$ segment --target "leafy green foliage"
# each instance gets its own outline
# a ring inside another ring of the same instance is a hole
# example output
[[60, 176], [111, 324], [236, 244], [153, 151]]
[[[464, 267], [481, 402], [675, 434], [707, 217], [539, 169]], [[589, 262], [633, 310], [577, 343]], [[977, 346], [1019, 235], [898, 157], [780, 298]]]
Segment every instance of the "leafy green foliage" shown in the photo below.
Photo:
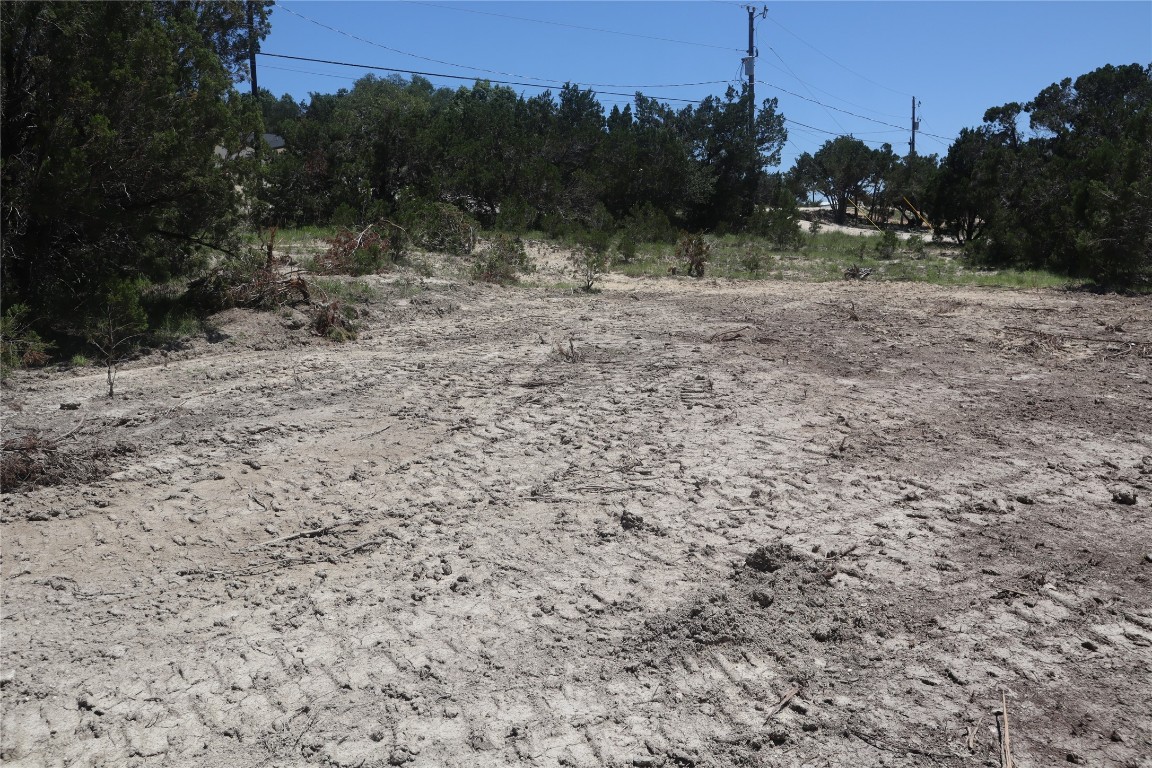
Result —
[[[3, 51], [0, 153], [0, 181], [3, 185], [3, 298], [6, 305], [25, 304], [45, 330], [75, 316], [77, 307], [102, 302], [127, 281], [163, 282], [201, 267], [204, 248], [232, 251], [243, 209], [239, 191], [254, 165], [238, 154], [260, 123], [252, 105], [233, 91], [234, 78], [243, 77], [248, 43], [247, 9], [245, 3], [158, 3], [138, 1], [109, 3], [5, 3], [0, 6], [0, 35]], [[255, 3], [256, 35], [267, 34], [267, 4]]]
[[313, 328], [316, 333], [333, 341], [342, 342], [355, 340], [358, 335], [355, 319], [357, 315], [357, 311], [354, 306], [335, 300], [330, 302], [318, 304], [313, 317]]
[[797, 247], [803, 238], [800, 228], [800, 212], [794, 196], [785, 188], [780, 188], [774, 197], [772, 206], [765, 209], [758, 209], [749, 220], [748, 231], [768, 239], [775, 246], [779, 248]]
[[616, 250], [616, 262], [625, 264], [630, 263], [636, 259], [639, 246], [634, 236], [631, 232], [625, 231], [620, 237], [617, 243]]
[[402, 207], [397, 216], [404, 223], [413, 245], [426, 250], [441, 252], [460, 257], [469, 255], [475, 248], [480, 225], [476, 220], [455, 206], [447, 203], [432, 203], [424, 201], [418, 201], [410, 205]]
[[365, 77], [338, 94], [314, 94], [307, 105], [265, 95], [260, 102], [267, 121], [275, 121], [287, 143], [287, 152], [269, 159], [265, 197], [274, 224], [368, 222], [384, 215], [409, 227], [408, 210], [430, 206], [452, 206], [483, 226], [521, 232], [534, 226], [554, 237], [570, 237], [584, 229], [611, 231], [631, 227], [636, 241], [675, 241], [675, 225], [708, 226], [720, 221], [735, 226], [751, 213], [761, 169], [777, 163], [786, 134], [775, 100], [765, 100], [751, 131], [748, 94], [735, 92], [677, 111], [637, 93], [634, 103], [607, 115], [593, 92], [568, 83], [558, 91], [524, 99], [512, 89], [481, 80], [469, 88], [438, 89], [422, 77]]
[[108, 397], [113, 399], [118, 364], [138, 345], [139, 338], [147, 327], [147, 317], [141, 302], [141, 293], [147, 284], [141, 280], [120, 280], [111, 284], [102, 298], [93, 304], [83, 321], [82, 332], [89, 344], [98, 351], [107, 371]]
[[899, 240], [895, 232], [891, 230], [884, 230], [874, 242], [874, 248], [879, 257], [883, 259], [890, 259], [895, 255]]
[[523, 242], [520, 238], [498, 233], [482, 248], [474, 256], [471, 272], [474, 279], [486, 282], [505, 284], [515, 282], [519, 274], [532, 271], [533, 267]]
[[0, 319], [0, 374], [6, 375], [10, 370], [27, 366], [41, 365], [47, 362], [51, 345], [42, 340], [29, 321], [29, 308], [21, 303], [6, 307]]
[[847, 206], [862, 196], [865, 184], [872, 174], [876, 164], [874, 152], [861, 141], [849, 136], [841, 136], [826, 142], [813, 156], [805, 152], [796, 160], [796, 173], [806, 186], [817, 191], [828, 199], [832, 206], [833, 218], [836, 223], [843, 224], [846, 218]]
[[581, 288], [586, 292], [593, 291], [595, 282], [607, 271], [608, 263], [608, 251], [610, 247], [610, 238], [607, 233], [600, 231], [586, 231], [578, 238], [579, 244], [570, 254], [569, 261], [573, 268], [573, 275], [583, 282]]
[[[1152, 281], [1152, 65], [1109, 66], [1050, 86], [1025, 105], [1014, 103], [988, 110], [981, 128], [965, 130], [948, 151], [935, 190], [934, 217], [940, 230], [964, 243], [973, 257], [991, 265], [1046, 269], [1092, 279], [1105, 286], [1139, 286]], [[1026, 140], [1020, 136], [1019, 124], [1026, 113], [1034, 135]]]

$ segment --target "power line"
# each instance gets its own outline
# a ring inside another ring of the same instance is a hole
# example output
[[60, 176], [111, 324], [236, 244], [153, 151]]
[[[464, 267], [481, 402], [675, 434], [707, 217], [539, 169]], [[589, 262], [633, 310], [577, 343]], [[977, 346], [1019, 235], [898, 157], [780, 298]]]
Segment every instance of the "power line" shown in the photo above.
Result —
[[[525, 87], [539, 89], [547, 89], [547, 86], [536, 83], [500, 80], [442, 73], [427, 72], [398, 68], [354, 63], [272, 53], [260, 51], [258, 55], [276, 58], [357, 68], [371, 70], [459, 80], [486, 80], [494, 84]], [[696, 100], [662, 96], [649, 96], [658, 100], [697, 104]], [[634, 94], [605, 91], [596, 94], [630, 97]], [[571, 83], [577, 86], [581, 83]]]
[[[333, 32], [370, 45], [386, 50], [433, 63], [486, 73], [537, 81], [542, 83], [563, 84], [565, 81], [494, 70], [440, 60], [396, 49], [336, 28], [302, 15], [285, 6], [278, 6], [297, 17]], [[726, 84], [728, 80], [716, 80], [687, 83], [659, 84], [638, 85], [605, 83], [581, 83], [585, 86], [619, 88], [663, 88], [696, 87], [707, 85]], [[425, 3], [415, 3], [421, 6]]]
[[432, 63], [504, 76], [540, 80], [547, 82], [556, 82], [517, 74], [464, 65], [423, 56], [387, 46], [382, 44], [339, 29], [301, 14], [284, 5], [276, 6], [299, 18], [320, 27], [357, 41], [396, 53]]
[[891, 88], [873, 80], [855, 71], [828, 55], [812, 44], [808, 42], [773, 18], [771, 21], [789, 34], [838, 66], [852, 74], [883, 89], [902, 95], [911, 97], [914, 95]]
[[[325, 64], [371, 70], [456, 80], [471, 80], [484, 79], [467, 76], [428, 72], [397, 68], [287, 55], [260, 51], [259, 55], [274, 58]], [[838, 137], [843, 136], [856, 137], [849, 133], [826, 130], [805, 124], [784, 116], [785, 123], [822, 134]], [[539, 84], [498, 80], [487, 80], [494, 84], [535, 88], [541, 88]], [[697, 105], [697, 101], [673, 97], [649, 96], [648, 98], [666, 102], [672, 101]], [[635, 94], [612, 92], [597, 92], [597, 97], [605, 95], [610, 96], [631, 97]], [[289, 71], [340, 78], [340, 75], [327, 74], [287, 69]], [[856, 139], [865, 143], [881, 145], [891, 142], [862, 139]], [[287, 68], [268, 65], [268, 68], [283, 69]], [[897, 132], [904, 132], [901, 128], [897, 127]], [[613, 103], [631, 103], [629, 102], [609, 102]]]
[[[262, 69], [280, 71], [339, 79], [347, 81], [357, 81], [359, 77], [352, 75], [333, 74], [273, 65], [269, 64], [265, 64]], [[605, 99], [598, 99], [602, 104], [623, 105], [632, 105], [634, 101], [634, 97], [629, 98]], [[597, 93], [597, 96], [606, 95]]]
[[903, 116], [888, 113], [884, 113], [839, 97], [832, 93], [805, 81], [795, 74], [782, 58], [776, 49], [771, 47], [769, 49], [781, 62], [789, 74], [808, 89], [820, 92], [834, 99], [841, 101], [854, 107], [886, 117], [897, 119], [902, 119]]
[[[817, 100], [807, 97], [801, 95], [770, 83], [763, 83], [768, 86], [774, 88], [797, 98], [817, 104], [827, 109], [833, 110], [864, 120], [901, 131], [906, 131], [904, 127], [856, 113], [826, 104]], [[924, 133], [921, 135], [931, 136], [938, 139], [947, 140], [945, 137], [935, 136], [931, 134]]]
[[453, 11], [470, 13], [527, 22], [543, 24], [575, 29], [671, 43], [711, 48], [726, 51], [736, 51], [740, 52], [743, 50], [701, 42], [688, 41], [600, 28], [589, 27], [562, 22], [529, 18], [472, 9], [452, 7], [412, 0], [401, 0], [410, 4], [430, 7]]
[[785, 117], [785, 122], [794, 125], [822, 134], [831, 135], [837, 137], [844, 137], [853, 138], [864, 143], [875, 144], [879, 145], [890, 144], [890, 142], [884, 142], [872, 140], [856, 139], [856, 137], [850, 134], [826, 130], [807, 125]]
[[[808, 88], [807, 84], [794, 74], [774, 48], [770, 47], [769, 49], [780, 61], [792, 76], [803, 85], [815, 101], [815, 97]], [[834, 123], [843, 131], [843, 127], [831, 112], [821, 104], [821, 106], [825, 108], [825, 110]], [[820, 102], [814, 102], [820, 104]]]

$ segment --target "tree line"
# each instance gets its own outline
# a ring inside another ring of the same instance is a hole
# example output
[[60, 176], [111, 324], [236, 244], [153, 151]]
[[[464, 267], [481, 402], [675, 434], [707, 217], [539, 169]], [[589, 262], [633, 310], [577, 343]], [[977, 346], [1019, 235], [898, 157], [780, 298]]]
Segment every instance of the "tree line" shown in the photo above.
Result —
[[[1152, 263], [1152, 65], [1109, 66], [1047, 87], [1031, 101], [988, 109], [982, 125], [964, 130], [943, 156], [899, 156], [887, 145], [874, 149], [852, 136], [837, 136], [784, 171], [778, 168], [787, 130], [775, 98], [753, 106], [748, 91], [732, 89], [678, 110], [638, 92], [630, 104], [606, 111], [594, 92], [571, 85], [530, 98], [484, 80], [464, 88], [438, 88], [422, 77], [364, 77], [347, 89], [306, 99], [241, 93], [249, 52], [271, 29], [269, 1], [135, 0], [116, 3], [5, 3], [0, 6], [2, 296], [6, 319], [18, 314], [39, 329], [74, 335], [118, 301], [140, 320], [134, 297], [201, 273], [212, 261], [241, 254], [241, 234], [270, 226], [368, 223], [432, 203], [454, 205], [486, 227], [564, 235], [626, 236], [636, 242], [670, 239], [678, 231], [767, 233], [776, 243], [799, 243], [796, 206], [815, 194], [827, 198], [836, 221], [858, 211], [875, 221], [922, 225], [963, 245], [969, 257], [986, 263], [1046, 268], [1116, 286], [1149, 283]], [[258, 138], [265, 130], [284, 136], [286, 149], [273, 154]]]
[[754, 212], [759, 177], [778, 162], [787, 134], [775, 99], [764, 100], [752, 120], [750, 94], [729, 88], [726, 94], [677, 110], [637, 92], [632, 103], [606, 113], [595, 93], [571, 84], [530, 98], [484, 80], [458, 89], [436, 88], [423, 76], [379, 78], [369, 75], [335, 94], [312, 94], [306, 104], [263, 91], [259, 99], [266, 127], [286, 139], [288, 150], [269, 159], [267, 167], [267, 219], [278, 226], [372, 220], [417, 201], [453, 202], [486, 226], [516, 231], [611, 230], [627, 222], [644, 224], [648, 235], [655, 220], [661, 233], [675, 226], [693, 230], [739, 227]]

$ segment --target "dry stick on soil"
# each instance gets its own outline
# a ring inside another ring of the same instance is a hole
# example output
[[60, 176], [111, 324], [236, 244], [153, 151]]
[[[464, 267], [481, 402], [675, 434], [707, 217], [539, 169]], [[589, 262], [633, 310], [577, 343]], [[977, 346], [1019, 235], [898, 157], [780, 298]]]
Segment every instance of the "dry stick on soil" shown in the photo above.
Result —
[[752, 326], [747, 325], [736, 329], [729, 330], [718, 332], [709, 337], [708, 341], [713, 343], [718, 342], [725, 342], [732, 341], [743, 336], [741, 332], [752, 328]]
[[767, 714], [766, 720], [770, 720], [787, 706], [790, 701], [801, 689], [799, 685], [793, 684], [773, 706], [769, 710]]
[[388, 425], [382, 429], [376, 431], [368, 434], [353, 438], [353, 440], [363, 440], [380, 434], [390, 429], [392, 425]]
[[1011, 744], [1006, 701], [1006, 693], [1002, 690], [1002, 696], [1001, 727], [1000, 731], [1001, 741], [1001, 762], [1002, 768], [1014, 768], [1011, 752]]
[[300, 538], [319, 536], [328, 533], [337, 528], [349, 525], [358, 525], [363, 522], [363, 518], [344, 518], [326, 526], [296, 532], [288, 535], [251, 545], [245, 549], [249, 551]]
[[1013, 326], [1004, 326], [1005, 330], [1011, 330], [1050, 338], [1059, 339], [1076, 340], [1108, 344], [1125, 343], [1137, 345], [1152, 345], [1152, 341], [1132, 341], [1124, 339], [1105, 339], [1066, 334], [1050, 333], [1050, 332]]

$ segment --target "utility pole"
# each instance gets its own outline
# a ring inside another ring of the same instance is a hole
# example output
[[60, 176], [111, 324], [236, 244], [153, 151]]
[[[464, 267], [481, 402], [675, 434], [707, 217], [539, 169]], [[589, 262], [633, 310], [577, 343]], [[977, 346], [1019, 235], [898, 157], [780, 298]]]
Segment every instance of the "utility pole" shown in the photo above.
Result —
[[913, 95], [912, 100], [912, 111], [911, 134], [911, 138], [909, 143], [910, 149], [910, 157], [915, 157], [916, 153], [915, 142], [916, 131], [919, 129], [920, 123], [916, 116], [916, 111], [918, 104], [917, 100]]
[[[749, 4], [746, 8], [748, 15], [748, 46], [747, 55], [743, 60], [749, 85], [750, 111], [750, 130], [754, 136], [756, 107], [755, 92], [755, 70], [754, 63], [758, 53], [755, 45], [754, 28], [754, 22], [757, 15], [757, 9]], [[768, 11], [767, 6], [763, 6], [758, 14], [765, 19]]]
[[258, 92], [256, 59], [257, 47], [257, 43], [254, 26], [254, 4], [253, 0], [249, 0], [246, 4], [247, 16], [247, 23], [249, 38], [249, 57], [251, 81], [251, 92], [254, 99], [258, 101], [259, 96]]
[[[758, 194], [760, 171], [761, 165], [756, 136], [755, 62], [757, 54], [755, 43], [755, 19], [757, 15], [757, 9], [749, 4], [746, 8], [748, 15], [748, 44], [747, 57], [743, 59], [749, 86], [749, 102], [748, 133], [749, 145], [751, 153], [751, 203], [754, 211]], [[759, 14], [762, 18], [766, 17], [768, 11], [767, 6], [763, 6]]]

